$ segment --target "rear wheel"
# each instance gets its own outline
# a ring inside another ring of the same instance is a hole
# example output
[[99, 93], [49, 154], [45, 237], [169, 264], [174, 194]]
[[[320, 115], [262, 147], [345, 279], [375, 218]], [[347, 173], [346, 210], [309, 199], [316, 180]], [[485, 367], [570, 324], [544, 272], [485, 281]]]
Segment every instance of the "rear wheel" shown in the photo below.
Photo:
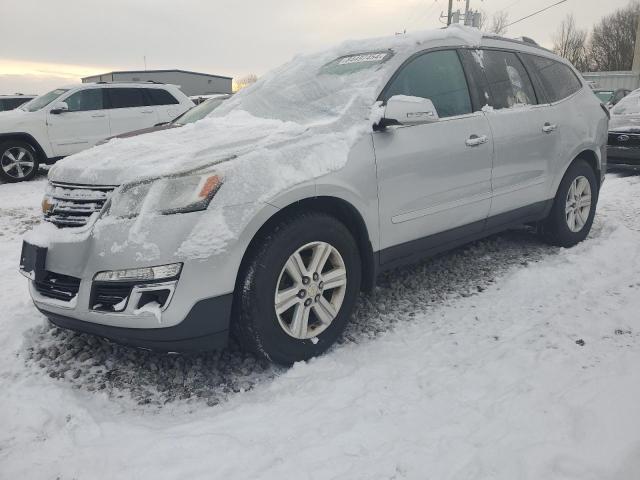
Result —
[[543, 224], [543, 231], [546, 239], [552, 244], [564, 247], [571, 247], [585, 239], [590, 231], [595, 214], [598, 195], [598, 183], [593, 169], [583, 160], [577, 160], [570, 166], [562, 180], [558, 189], [551, 212]]
[[18, 140], [12, 140], [0, 144], [0, 179], [11, 183], [31, 180], [37, 174], [39, 166], [38, 156], [36, 151], [33, 146], [26, 142]]
[[281, 222], [268, 234], [263, 236], [243, 270], [238, 290], [234, 312], [234, 333], [243, 347], [277, 363], [288, 365], [321, 354], [334, 343], [344, 329], [354, 307], [360, 287], [361, 269], [359, 252], [355, 241], [347, 228], [331, 216], [321, 213], [304, 213]]

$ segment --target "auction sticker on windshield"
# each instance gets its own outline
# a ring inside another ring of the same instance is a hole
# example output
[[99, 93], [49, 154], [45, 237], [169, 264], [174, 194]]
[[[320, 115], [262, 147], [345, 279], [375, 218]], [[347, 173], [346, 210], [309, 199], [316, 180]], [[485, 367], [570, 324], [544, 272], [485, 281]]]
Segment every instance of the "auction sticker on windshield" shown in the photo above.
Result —
[[390, 51], [374, 52], [367, 52], [342, 56], [325, 65], [322, 69], [322, 73], [339, 74], [351, 73], [363, 69], [378, 65], [386, 61], [393, 56], [393, 52], [389, 50]]

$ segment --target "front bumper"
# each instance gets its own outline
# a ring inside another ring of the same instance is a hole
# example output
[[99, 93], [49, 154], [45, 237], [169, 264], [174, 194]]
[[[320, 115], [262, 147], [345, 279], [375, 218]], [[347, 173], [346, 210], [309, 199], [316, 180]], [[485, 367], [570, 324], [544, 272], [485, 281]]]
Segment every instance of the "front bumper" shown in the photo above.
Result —
[[172, 327], [143, 329], [135, 328], [114, 327], [81, 320], [49, 311], [36, 304], [37, 308], [54, 324], [59, 327], [112, 340], [120, 344], [162, 352], [188, 352], [207, 351], [222, 348], [226, 345], [228, 337], [228, 330], [219, 331], [216, 319], [225, 321], [230, 317], [233, 295], [230, 294], [202, 300], [195, 304], [182, 322]]
[[[48, 224], [42, 225], [43, 229], [34, 233], [33, 239], [46, 239], [46, 256], [42, 270], [47, 274], [57, 275], [59, 280], [76, 284], [71, 298], [66, 301], [54, 298], [36, 284], [35, 278], [29, 281], [30, 293], [36, 307], [56, 325], [112, 339], [120, 343], [162, 351], [210, 350], [224, 346], [228, 335], [233, 294], [237, 273], [251, 236], [233, 236], [213, 253], [201, 256], [181, 252], [192, 231], [201, 232], [211, 218], [205, 211], [147, 218], [142, 226], [144, 230], [132, 220], [106, 224], [99, 221], [85, 229], [58, 229]], [[103, 271], [149, 267], [182, 262], [182, 270], [171, 286], [171, 297], [160, 313], [155, 309], [133, 308], [130, 302], [122, 311], [97, 311], [95, 299], [96, 273]], [[226, 207], [223, 219], [242, 219], [247, 207]], [[32, 244], [31, 238], [28, 234], [24, 241]]]
[[633, 166], [640, 167], [640, 147], [630, 147], [608, 146], [607, 150], [608, 164], [608, 168], [619, 166]]

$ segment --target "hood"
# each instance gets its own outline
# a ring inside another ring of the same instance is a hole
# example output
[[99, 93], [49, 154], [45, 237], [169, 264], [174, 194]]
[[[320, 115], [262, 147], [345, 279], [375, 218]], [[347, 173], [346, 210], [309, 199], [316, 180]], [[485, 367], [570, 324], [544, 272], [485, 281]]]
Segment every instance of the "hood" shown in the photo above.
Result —
[[150, 133], [181, 127], [181, 125], [169, 122], [162, 124], [151, 127], [146, 128], [132, 131], [109, 137], [102, 141], [97, 144], [101, 145], [108, 142], [113, 139], [118, 138], [129, 138]]
[[609, 131], [613, 132], [628, 133], [640, 133], [640, 114], [633, 114], [629, 115], [612, 115], [609, 124]]
[[16, 131], [16, 127], [20, 126], [30, 119], [34, 112], [27, 112], [18, 108], [13, 110], [1, 111], [0, 114], [0, 133], [8, 131]]
[[424, 43], [455, 37], [456, 44], [474, 46], [480, 43], [481, 35], [478, 30], [458, 26], [413, 34], [347, 42], [328, 50], [298, 57], [267, 74], [253, 85], [242, 90], [203, 119], [183, 127], [126, 138], [117, 138], [107, 143], [63, 159], [50, 170], [49, 179], [61, 182], [98, 185], [116, 185], [144, 178], [171, 174], [226, 160], [215, 167], [226, 179], [220, 197], [227, 196], [232, 188], [238, 191], [230, 201], [249, 201], [266, 198], [275, 191], [319, 177], [344, 166], [353, 145], [372, 130], [372, 125], [379, 120], [382, 111], [376, 100], [385, 83], [400, 65]]

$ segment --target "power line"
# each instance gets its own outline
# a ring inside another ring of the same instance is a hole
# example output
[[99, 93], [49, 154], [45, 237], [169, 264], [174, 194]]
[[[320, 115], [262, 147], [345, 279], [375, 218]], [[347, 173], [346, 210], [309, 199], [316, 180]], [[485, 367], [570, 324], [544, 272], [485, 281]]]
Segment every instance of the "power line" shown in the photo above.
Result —
[[498, 11], [498, 12], [502, 12], [506, 11], [510, 9], [516, 5], [522, 2], [522, 0], [516, 0], [507, 6], [499, 10]]
[[566, 2], [568, 0], [561, 0], [551, 5], [519, 19], [506, 25], [505, 28], [513, 25], [545, 11], [548, 10], [553, 7], [561, 4]]

